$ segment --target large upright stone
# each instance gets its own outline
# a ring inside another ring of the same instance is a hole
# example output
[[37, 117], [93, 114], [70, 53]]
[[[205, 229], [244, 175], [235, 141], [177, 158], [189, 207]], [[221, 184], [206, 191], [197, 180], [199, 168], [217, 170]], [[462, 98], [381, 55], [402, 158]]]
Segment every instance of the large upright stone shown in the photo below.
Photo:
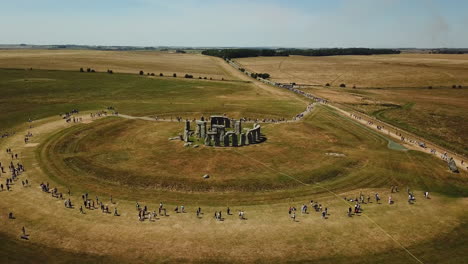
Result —
[[212, 131], [216, 133], [217, 133], [218, 137], [220, 137], [220, 138], [224, 136], [226, 132], [225, 130], [225, 126], [223, 125], [212, 125]]
[[196, 129], [196, 136], [199, 138], [203, 138], [204, 140], [207, 131], [206, 126], [206, 122], [204, 121], [196, 121], [197, 128]]
[[225, 127], [227, 128], [231, 128], [231, 123], [229, 118], [225, 117], [224, 118], [223, 122]]
[[252, 144], [254, 143], [252, 135], [252, 132], [250, 130], [247, 132], [246, 139], [246, 145]]
[[242, 121], [240, 120], [236, 121], [234, 121], [234, 132], [238, 135], [240, 135], [242, 132]]
[[240, 136], [240, 146], [242, 146], [246, 145], [246, 135], [245, 133], [241, 133]]
[[200, 129], [200, 135], [203, 139], [206, 136], [207, 132], [207, 125], [206, 121], [202, 121]]
[[191, 121], [187, 120], [185, 122], [185, 130], [190, 130], [190, 122]]
[[195, 135], [198, 139], [199, 138], [201, 137], [200, 126], [198, 123], [198, 120], [196, 124]]
[[232, 133], [231, 136], [231, 140], [233, 148], [234, 147], [238, 147], [238, 135], [236, 133]]
[[189, 132], [191, 131], [187, 130], [184, 130], [184, 133], [183, 138], [184, 142], [189, 142]]
[[252, 138], [252, 142], [255, 143], [257, 142], [257, 132], [254, 128], [252, 131], [251, 129]]
[[214, 136], [214, 145], [216, 146], [220, 146], [220, 138], [218, 134], [217, 134], [215, 135]]
[[210, 119], [211, 123], [211, 127], [213, 127], [213, 125], [222, 125], [226, 127], [226, 128], [230, 128], [231, 126], [229, 118], [222, 116], [211, 116]]
[[206, 135], [204, 139], [204, 142], [205, 146], [210, 146], [211, 144], [211, 137], [207, 135]]
[[223, 138], [223, 144], [225, 147], [229, 147], [230, 143], [230, 136], [229, 131], [227, 135], [226, 133], [222, 138]]

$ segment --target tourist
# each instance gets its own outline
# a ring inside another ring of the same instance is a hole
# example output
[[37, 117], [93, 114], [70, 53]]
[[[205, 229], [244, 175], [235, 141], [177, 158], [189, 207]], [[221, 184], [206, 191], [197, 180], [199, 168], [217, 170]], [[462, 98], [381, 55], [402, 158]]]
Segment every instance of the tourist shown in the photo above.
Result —
[[429, 192], [425, 191], [427, 192], [424, 192], [424, 195], [426, 199], [429, 199]]

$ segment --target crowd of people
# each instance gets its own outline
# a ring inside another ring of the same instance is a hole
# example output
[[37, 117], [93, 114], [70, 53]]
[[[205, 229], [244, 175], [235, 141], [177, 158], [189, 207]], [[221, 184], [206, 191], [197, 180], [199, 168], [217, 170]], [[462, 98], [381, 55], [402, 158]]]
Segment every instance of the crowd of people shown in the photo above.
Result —
[[[414, 144], [422, 148], [427, 149], [426, 143], [420, 140], [412, 139], [406, 136], [406, 137], [400, 132], [397, 130], [394, 131], [395, 135], [399, 137], [402, 142], [405, 142], [409, 143]], [[452, 157], [449, 156], [447, 152], [443, 152], [445, 153], [441, 153], [440, 158], [445, 161], [449, 162], [450, 161]], [[362, 120], [362, 117], [358, 115], [351, 113], [350, 114], [351, 117], [357, 120]], [[385, 130], [385, 126], [381, 125], [375, 125], [376, 129], [381, 130], [379, 131]], [[435, 148], [431, 148], [430, 147], [429, 152], [434, 155], [437, 155], [437, 152]], [[369, 120], [367, 123], [369, 126], [373, 126], [374, 122]], [[465, 166], [463, 160], [461, 160], [460, 164], [461, 166]], [[393, 132], [389, 129], [387, 129], [387, 133], [390, 134]]]

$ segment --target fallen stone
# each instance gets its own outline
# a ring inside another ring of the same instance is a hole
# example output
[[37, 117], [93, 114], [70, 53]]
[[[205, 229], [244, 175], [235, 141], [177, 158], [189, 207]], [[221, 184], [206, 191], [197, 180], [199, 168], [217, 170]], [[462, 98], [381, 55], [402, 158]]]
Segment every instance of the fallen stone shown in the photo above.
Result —
[[184, 144], [184, 147], [188, 147], [192, 145], [192, 143], [190, 142], [188, 142]]
[[347, 155], [340, 153], [326, 153], [326, 155], [331, 156], [339, 157], [343, 157]]
[[211, 177], [207, 174], [206, 174], [202, 177], [205, 179], [207, 179]]
[[455, 173], [459, 173], [459, 171], [453, 158], [450, 158], [449, 162], [448, 160], [448, 166], [451, 171]]

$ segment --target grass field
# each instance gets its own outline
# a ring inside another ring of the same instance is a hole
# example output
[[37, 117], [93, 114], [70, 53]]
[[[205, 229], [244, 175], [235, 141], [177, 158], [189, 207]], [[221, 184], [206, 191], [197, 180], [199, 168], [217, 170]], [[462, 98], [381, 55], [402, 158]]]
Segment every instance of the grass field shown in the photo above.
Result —
[[[267, 72], [271, 74], [273, 80], [280, 82], [295, 82], [299, 84], [313, 84], [303, 90], [373, 116], [381, 120], [416, 134], [463, 155], [468, 155], [468, 146], [465, 140], [468, 132], [465, 125], [468, 121], [468, 93], [466, 88], [468, 84], [468, 55], [416, 54], [400, 54], [398, 55], [359, 56], [310, 57], [301, 56], [249, 58], [237, 60], [248, 69], [258, 72]], [[452, 85], [461, 85], [465, 89], [452, 89]], [[347, 85], [346, 89], [337, 87], [342, 83]], [[358, 89], [350, 89], [354, 84]], [[332, 85], [326, 88], [326, 82]], [[427, 88], [432, 85], [432, 89]]]
[[2, 69], [0, 73], [0, 87], [2, 94], [0, 108], [0, 122], [3, 127], [7, 128], [28, 120], [28, 118], [37, 119], [70, 111], [74, 109], [85, 110], [103, 109], [109, 106], [113, 106], [122, 113], [136, 115], [156, 115], [164, 117], [173, 117], [180, 116], [188, 118], [198, 118], [202, 115], [219, 114], [225, 113], [233, 117], [278, 118], [282, 117], [290, 118], [303, 111], [306, 105], [297, 96], [283, 92], [282, 94], [273, 94], [249, 83], [220, 81], [178, 79], [142, 76], [125, 74], [89, 73], [42, 70], [14, 70]]
[[457, 55], [441, 54], [398, 54], [396, 55], [350, 56], [309, 57], [301, 56], [279, 57], [264, 57], [236, 59], [242, 66], [255, 72], [266, 72], [271, 75], [272, 80], [285, 83], [294, 82], [302, 84], [324, 85], [328, 83], [332, 86], [339, 86], [342, 82], [351, 88], [355, 84], [358, 88], [393, 87], [426, 87], [430, 86], [437, 87], [441, 86], [448, 87], [454, 85], [468, 85], [468, 54]]
[[82, 66], [85, 70], [89, 67], [99, 72], [105, 72], [110, 69], [117, 73], [128, 73], [137, 74], [142, 69], [145, 73], [154, 73], [158, 76], [161, 72], [166, 76], [172, 76], [173, 72], [180, 76], [187, 74], [193, 74], [194, 78], [203, 77], [218, 79], [232, 79], [234, 78], [219, 65], [220, 59], [204, 56], [200, 54], [180, 54], [157, 51], [107, 51], [85, 50], [0, 50], [0, 68], [35, 69], [42, 69], [63, 70], [78, 71]]
[[[446, 165], [441, 160], [435, 165], [433, 159], [417, 152], [408, 153], [389, 149], [387, 139], [339, 116], [326, 108], [321, 107], [303, 123], [267, 125], [262, 129], [267, 138], [266, 143], [240, 148], [216, 148], [201, 146], [197, 148], [183, 148], [181, 142], [167, 140], [178, 134], [184, 126], [180, 122], [172, 124], [115, 118], [106, 119], [89, 125], [75, 126], [52, 136], [38, 151], [44, 171], [48, 171], [51, 177], [76, 189], [93, 193], [105, 191], [102, 195], [109, 196], [114, 193], [125, 193], [125, 189], [131, 188], [135, 191], [128, 195], [128, 200], [138, 200], [161, 191], [170, 190], [177, 192], [170, 198], [188, 203], [192, 200], [207, 201], [211, 204], [222, 204], [228, 201], [245, 203], [250, 200], [266, 202], [283, 199], [289, 195], [305, 195], [324, 191], [315, 188], [304, 193], [303, 185], [321, 182], [330, 189], [339, 191], [370, 187], [384, 187], [392, 185], [409, 185], [424, 189], [428, 188], [449, 195], [462, 196], [467, 194], [464, 181], [447, 173]], [[330, 156], [326, 153], [337, 153], [347, 155], [343, 157]], [[209, 181], [202, 178], [204, 174], [212, 175]], [[245, 199], [234, 199], [240, 192]], [[220, 196], [226, 190], [232, 194]], [[449, 188], [445, 181], [453, 182]], [[427, 175], [430, 166], [432, 173]], [[201, 192], [204, 198], [198, 198]], [[210, 199], [213, 194], [217, 199]], [[289, 176], [277, 173], [284, 172]]]
[[[217, 64], [237, 81], [217, 81], [151, 77], [130, 74], [82, 73], [69, 71], [0, 69], [0, 131], [16, 131], [14, 135], [0, 139], [0, 160], [6, 171], [10, 161], [23, 163], [26, 170], [12, 186], [12, 191], [0, 191], [0, 262], [12, 263], [262, 263], [462, 263], [466, 260], [468, 188], [468, 176], [466, 171], [456, 174], [451, 173], [444, 162], [431, 155], [406, 149], [385, 136], [339, 114], [329, 106], [318, 105], [302, 121], [278, 124], [261, 124], [266, 142], [241, 148], [183, 147], [183, 142], [167, 140], [183, 131], [183, 123], [163, 121], [158, 122], [117, 117], [91, 118], [89, 114], [113, 105], [120, 113], [136, 116], [186, 117], [193, 118], [224, 113], [231, 117], [289, 118], [304, 110], [307, 101], [281, 89], [242, 81], [236, 72]], [[288, 214], [288, 207], [309, 204], [311, 199], [330, 209], [327, 219], [322, 219], [319, 212], [297, 213], [297, 221], [292, 221]], [[121, 216], [103, 213], [98, 209], [85, 209], [85, 214], [80, 214], [81, 196], [86, 191], [93, 200], [97, 197], [113, 211], [117, 207]], [[154, 222], [137, 220], [136, 202], [152, 211], [163, 201], [169, 216], [159, 216]], [[39, 189], [39, 183], [48, 183], [73, 201], [74, 209], [64, 208], [64, 202]], [[355, 204], [344, 199], [357, 197], [361, 193], [372, 201], [363, 205], [363, 212], [349, 217], [345, 212]], [[75, 108], [81, 110], [82, 123], [67, 123], [57, 115]], [[345, 89], [340, 95], [355, 100], [373, 90]], [[413, 204], [407, 203], [406, 187], [414, 191], [417, 201]], [[29, 241], [19, 239], [23, 225], [31, 236]], [[224, 221], [215, 221], [213, 212], [223, 210]], [[19, 160], [12, 160], [5, 148], [19, 154]], [[34, 135], [28, 144], [24, 144], [24, 135], [30, 131]], [[365, 105], [347, 102], [347, 104], [367, 112]], [[172, 208], [185, 205], [186, 213], [176, 213]], [[239, 210], [246, 211], [246, 221], [236, 217]], [[390, 193], [390, 185], [399, 185], [399, 193]], [[32, 186], [23, 188], [20, 180], [28, 179]], [[383, 200], [379, 205], [373, 197], [378, 192]], [[10, 173], [1, 173], [0, 179], [3, 184]], [[429, 191], [432, 199], [424, 199], [422, 191]], [[196, 217], [195, 210], [202, 207], [202, 216]], [[202, 174], [211, 174], [210, 180], [202, 180]], [[7, 219], [8, 212], [13, 212], [16, 219]], [[390, 205], [386, 199], [391, 195], [395, 203]], [[226, 215], [227, 206], [234, 214]], [[341, 90], [326, 90], [336, 94]], [[434, 93], [447, 90], [433, 89]], [[35, 121], [26, 123], [30, 116]], [[68, 187], [72, 196], [66, 194]]]
[[[466, 175], [451, 175], [444, 165], [429, 155], [411, 151], [404, 152], [387, 149], [388, 141], [383, 137], [339, 116], [326, 108], [320, 108], [304, 122], [291, 129], [297, 138], [301, 133], [318, 135], [316, 140], [311, 140], [311, 145], [303, 148], [291, 148], [292, 152], [283, 153], [289, 163], [297, 156], [322, 147], [323, 142], [318, 139], [325, 135], [334, 143], [330, 148], [336, 152], [344, 151], [351, 158], [364, 160], [365, 164], [355, 172], [329, 179], [317, 179], [277, 191], [179, 192], [167, 189], [150, 191], [123, 185], [111, 191], [116, 204], [109, 203], [109, 182], [103, 184], [99, 178], [90, 179], [87, 175], [77, 175], [74, 181], [66, 175], [51, 175], [50, 167], [57, 163], [45, 163], [45, 158], [58, 158], [61, 154], [50, 157], [35, 147], [22, 144], [22, 133], [1, 142], [1, 148], [8, 146], [19, 152], [25, 165], [30, 169], [26, 175], [33, 184], [31, 188], [24, 188], [16, 184], [11, 192], [1, 192], [0, 221], [4, 223], [2, 253], [13, 262], [28, 262], [23, 255], [17, 257], [15, 252], [32, 255], [53, 250], [57, 254], [53, 261], [75, 261], [130, 262], [143, 262], [164, 260], [168, 262], [254, 262], [316, 261], [320, 263], [353, 262], [376, 263], [393, 263], [395, 259], [409, 263], [418, 263], [415, 258], [428, 263], [433, 259], [456, 261], [463, 259], [464, 237], [466, 233]], [[71, 185], [73, 201], [78, 205], [82, 191], [89, 191], [92, 198], [96, 195], [112, 208], [117, 206], [121, 213], [120, 217], [103, 214], [95, 210], [86, 210], [86, 215], [80, 215], [77, 209], [65, 209], [62, 202], [38, 190], [37, 183], [46, 181], [63, 191]], [[384, 199], [389, 194], [389, 184], [399, 184], [401, 192], [393, 195], [396, 205], [370, 203], [364, 206], [364, 213], [350, 218], [344, 213], [349, 205], [342, 197], [353, 197], [362, 192], [367, 196], [379, 192]], [[161, 200], [169, 209], [182, 204], [186, 206], [187, 214], [179, 214], [169, 211], [169, 217], [161, 217], [154, 223], [136, 221], [135, 201], [138, 197], [139, 202], [153, 210]], [[56, 117], [34, 123], [34, 144], [46, 141], [62, 130], [81, 129], [83, 125], [68, 124]], [[330, 209], [329, 220], [320, 219], [318, 212], [298, 216], [298, 222], [292, 222], [287, 215], [287, 208], [292, 205], [298, 207], [312, 198]], [[219, 223], [210, 217], [213, 211], [225, 208], [229, 205], [234, 212], [241, 209], [247, 211], [247, 220], [241, 221], [235, 216], [225, 216], [225, 221]], [[407, 205], [405, 190], [406, 183], [414, 189], [419, 200], [413, 205]], [[31, 235], [31, 242], [19, 242], [14, 238], [24, 224]], [[124, 121], [107, 118], [84, 126], [97, 127], [108, 123], [131, 125]], [[279, 164], [266, 164], [289, 176], [300, 176]], [[263, 144], [282, 145], [271, 127], [272, 138]], [[423, 199], [420, 190], [431, 190], [432, 200]], [[193, 213], [199, 205], [205, 213], [199, 220]], [[14, 211], [17, 219], [6, 220], [6, 211]], [[261, 163], [271, 162], [271, 156], [262, 155]], [[2, 153], [0, 157], [4, 161], [8, 157]], [[416, 255], [412, 257], [402, 247]], [[95, 140], [113, 139], [103, 134], [104, 139]], [[291, 253], [296, 252], [299, 247], [301, 254]], [[270, 173], [266, 166], [263, 172]], [[70, 146], [80, 148], [80, 144]], [[103, 173], [97, 176], [108, 176]]]

